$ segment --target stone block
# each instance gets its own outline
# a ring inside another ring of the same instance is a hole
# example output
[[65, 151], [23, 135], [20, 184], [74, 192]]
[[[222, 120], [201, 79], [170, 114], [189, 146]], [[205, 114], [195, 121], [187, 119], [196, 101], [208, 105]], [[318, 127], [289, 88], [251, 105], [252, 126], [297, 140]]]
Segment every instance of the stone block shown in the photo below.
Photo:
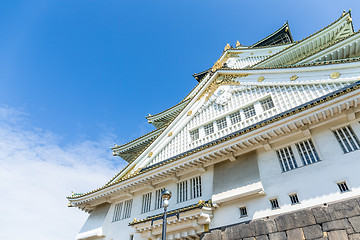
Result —
[[269, 234], [269, 240], [287, 240], [286, 233], [284, 232], [275, 232], [277, 233], [273, 233]]
[[338, 202], [331, 204], [329, 204], [329, 208], [331, 208], [333, 209], [333, 213], [331, 216], [333, 220], [334, 220], [351, 217], [355, 216], [360, 215], [360, 207], [358, 202], [356, 199], [352, 199], [350, 200]]
[[233, 226], [231, 227], [227, 227], [223, 233], [222, 234], [222, 240], [231, 240], [240, 239], [239, 235], [238, 228], [235, 227], [237, 226]]
[[295, 229], [294, 229], [286, 231], [287, 239], [288, 240], [303, 240], [304, 238], [303, 233], [301, 228], [297, 228]]
[[313, 239], [316, 240], [328, 240], [328, 237], [320, 237], [322, 238]]
[[303, 232], [305, 237], [305, 239], [315, 239], [323, 237], [323, 232], [321, 226], [317, 224], [317, 225], [308, 226], [303, 228]]
[[355, 232], [360, 232], [360, 216], [355, 216], [357, 217], [352, 217], [348, 219]]
[[257, 240], [253, 237], [248, 237], [250, 238], [243, 238], [243, 240]]
[[342, 220], [337, 220], [324, 223], [323, 224], [323, 231], [343, 230], [350, 228], [352, 227], [347, 219], [340, 219]]
[[347, 234], [345, 230], [338, 230], [336, 231], [332, 231], [328, 232], [328, 236], [329, 240], [347, 240], [349, 239]]
[[259, 235], [261, 236], [256, 236], [255, 240], [256, 239], [257, 240], [269, 240], [268, 236], [266, 235]]
[[311, 210], [307, 209], [305, 210], [301, 210], [296, 212], [283, 214], [275, 218], [275, 220], [278, 231], [282, 231], [291, 229], [296, 228], [308, 226], [316, 224], [316, 222], [313, 214]]
[[315, 207], [311, 209], [317, 223], [323, 223], [332, 220], [331, 215], [333, 212], [333, 208], [330, 208], [326, 206], [321, 206], [319, 207]]
[[209, 232], [211, 233], [206, 233], [202, 239], [203, 240], [222, 240], [221, 234], [221, 230], [215, 230], [213, 231]]
[[360, 234], [358, 233], [354, 233], [356, 234], [352, 234], [348, 235], [349, 239], [350, 240], [360, 240]]
[[253, 222], [250, 222], [250, 223], [238, 225], [233, 227], [237, 228], [237, 232], [239, 233], [239, 238], [244, 238], [251, 237], [255, 236], [255, 226]]
[[277, 231], [276, 225], [274, 220], [270, 219], [272, 220], [258, 220], [254, 221], [255, 231], [255, 235], [263, 235], [275, 232]]

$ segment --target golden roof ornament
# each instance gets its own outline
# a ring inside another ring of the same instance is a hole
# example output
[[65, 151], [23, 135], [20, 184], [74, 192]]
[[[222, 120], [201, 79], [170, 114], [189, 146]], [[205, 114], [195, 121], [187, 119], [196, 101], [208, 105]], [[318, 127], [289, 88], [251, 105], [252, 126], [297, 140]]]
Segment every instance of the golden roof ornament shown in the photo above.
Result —
[[153, 152], [150, 152], [148, 155], [149, 158], [153, 156]]
[[226, 51], [231, 48], [230, 44], [228, 42], [224, 49], [224, 51]]
[[239, 41], [238, 40], [236, 43], [236, 47], [242, 46], [241, 45]]
[[220, 68], [221, 68], [223, 64], [222, 63], [219, 59], [214, 65], [212, 68], [213, 73], [214, 72]]
[[288, 28], [290, 27], [286, 26], [285, 31], [286, 32], [290, 29]]
[[336, 78], [340, 77], [341, 74], [338, 72], [333, 72], [330, 74], [330, 78], [333, 79], [338, 79]]
[[259, 82], [260, 82], [264, 81], [265, 77], [264, 76], [260, 76], [257, 80]]
[[343, 17], [346, 13], [346, 11], [344, 9], [342, 15]]
[[290, 77], [291, 82], [292, 81], [296, 81], [294, 80], [298, 79], [298, 76], [296, 75], [294, 75]]

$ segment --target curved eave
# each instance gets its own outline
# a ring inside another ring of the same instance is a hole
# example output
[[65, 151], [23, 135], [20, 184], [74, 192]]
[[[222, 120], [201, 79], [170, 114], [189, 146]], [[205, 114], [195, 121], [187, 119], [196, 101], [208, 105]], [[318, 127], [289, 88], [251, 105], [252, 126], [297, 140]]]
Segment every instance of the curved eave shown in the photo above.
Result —
[[[263, 64], [267, 64], [274, 60], [279, 56], [282, 54], [284, 54], [288, 53], [293, 50], [296, 50], [296, 47], [305, 42], [311, 41], [316, 38], [322, 33], [329, 29], [337, 23], [338, 23], [342, 20], [343, 20], [347, 17], [351, 17], [351, 13], [350, 11], [344, 14], [332, 23], [320, 30], [315, 33], [314, 33], [303, 39], [295, 42], [295, 43], [284, 49], [253, 65], [251, 68], [255, 68], [262, 67]], [[353, 28], [352, 22], [351, 21], [352, 30]]]
[[211, 68], [208, 69], [203, 71], [199, 73], [195, 73], [192, 75], [198, 82], [202, 81], [202, 80], [206, 75], [208, 73], [211, 71]]
[[159, 128], [140, 137], [130, 142], [120, 146], [116, 146], [110, 149], [114, 150], [113, 151], [113, 155], [119, 155], [119, 153], [126, 154], [126, 152], [132, 150], [138, 146], [150, 141], [155, 138], [160, 134], [163, 129], [164, 128]]
[[285, 23], [284, 23], [282, 27], [281, 27], [273, 33], [269, 35], [263, 39], [250, 46], [250, 48], [259, 47], [270, 46], [276, 45], [278, 44], [273, 44], [261, 45], [263, 44], [267, 41], [268, 41], [280, 34], [285, 34], [289, 36], [290, 40], [291, 41], [283, 44], [286, 44], [293, 43], [294, 40], [293, 39], [288, 22], [287, 22]]
[[173, 118], [174, 112], [181, 111], [188, 101], [189, 99], [186, 100], [181, 102], [168, 109], [164, 110], [164, 111], [157, 114], [153, 115], [146, 116], [146, 118], [149, 122], [150, 123], [158, 121], [163, 121], [162, 119], [170, 120]]
[[196, 148], [175, 156], [151, 166], [141, 169], [141, 171], [136, 172], [130, 175], [126, 175], [126, 176], [110, 183], [102, 187], [81, 195], [68, 197], [67, 196], [68, 200], [73, 200], [82, 199], [105, 189], [133, 178], [140, 175], [169, 164], [183, 158], [202, 151], [207, 151], [207, 149], [228, 140], [241, 136], [249, 134], [251, 132], [263, 127], [268, 126], [281, 120], [287, 117], [295, 115], [303, 112], [313, 107], [316, 107], [339, 97], [360, 89], [360, 80], [348, 86], [333, 92], [325, 95], [306, 103], [281, 113], [277, 115], [264, 120], [240, 130], [210, 142]]

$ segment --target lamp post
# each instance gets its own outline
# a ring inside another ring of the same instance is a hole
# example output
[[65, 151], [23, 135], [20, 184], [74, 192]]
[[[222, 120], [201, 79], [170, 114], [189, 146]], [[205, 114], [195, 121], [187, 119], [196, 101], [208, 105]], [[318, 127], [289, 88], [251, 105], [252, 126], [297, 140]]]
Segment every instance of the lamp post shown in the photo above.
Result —
[[169, 205], [169, 200], [171, 197], [171, 192], [169, 190], [165, 189], [162, 192], [162, 196], [164, 211], [163, 219], [162, 236], [162, 240], [166, 240], [166, 234], [167, 216], [167, 208]]

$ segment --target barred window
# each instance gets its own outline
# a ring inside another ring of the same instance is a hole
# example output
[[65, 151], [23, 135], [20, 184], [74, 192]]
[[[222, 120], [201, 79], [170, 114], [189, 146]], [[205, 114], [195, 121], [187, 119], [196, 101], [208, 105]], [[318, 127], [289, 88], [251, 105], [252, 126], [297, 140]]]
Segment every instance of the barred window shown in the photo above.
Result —
[[155, 195], [155, 209], [159, 209], [162, 208], [163, 204], [162, 197], [162, 193], [165, 189], [166, 188], [161, 188], [163, 189], [156, 190]]
[[346, 153], [357, 150], [360, 148], [360, 144], [359, 140], [355, 134], [353, 130], [350, 126], [347, 126], [340, 128], [333, 131], [334, 134], [342, 149], [344, 153]]
[[145, 213], [150, 211], [151, 209], [151, 202], [152, 194], [151, 192], [143, 195], [142, 205], [142, 209], [141, 213]]
[[204, 126], [204, 130], [206, 135], [209, 135], [213, 133], [214, 131], [213, 123], [211, 123], [209, 124]]
[[190, 132], [191, 141], [194, 141], [199, 139], [199, 129], [197, 129]]
[[260, 101], [260, 103], [264, 111], [268, 110], [274, 107], [274, 104], [271, 97], [267, 98], [263, 100]]
[[227, 123], [226, 118], [225, 116], [224, 118], [222, 118], [216, 121], [218, 129], [219, 130], [223, 129], [227, 127]]
[[256, 115], [256, 111], [255, 110], [254, 105], [250, 105], [252, 106], [249, 106], [243, 109], [245, 117], [245, 118], [249, 118], [255, 115]]
[[277, 209], [281, 207], [279, 207], [278, 199], [276, 198], [275, 199], [271, 199], [270, 201], [272, 210], [273, 209]]
[[239, 209], [240, 211], [240, 215], [241, 219], [243, 217], [249, 216], [247, 214], [247, 210], [245, 206], [244, 207], [240, 207]]
[[233, 125], [241, 121], [241, 119], [240, 112], [236, 112], [234, 113], [233, 113], [229, 115], [230, 117], [231, 124]]
[[203, 196], [202, 195], [202, 190], [201, 181], [201, 177], [200, 176], [190, 179], [190, 191], [191, 189], [190, 197], [191, 199], [199, 197]]
[[128, 200], [124, 202], [124, 207], [123, 212], [122, 219], [130, 218], [131, 214], [133, 200], [131, 199], [132, 200]]
[[291, 202], [292, 205], [300, 203], [298, 198], [297, 194], [292, 194], [290, 195], [289, 195]]
[[339, 189], [341, 193], [347, 192], [350, 191], [348, 187], [346, 182], [345, 181], [343, 182], [337, 183]]
[[188, 200], [188, 182], [186, 181], [182, 181], [177, 184], [177, 202], [183, 202]]
[[292, 150], [290, 146], [278, 150], [276, 151], [278, 158], [279, 159], [281, 168], [283, 172], [291, 170], [297, 168], [298, 166], [296, 161]]
[[123, 206], [123, 202], [115, 204], [113, 219], [112, 220], [113, 222], [118, 221], [122, 219], [121, 216]]
[[306, 165], [320, 161], [320, 159], [317, 152], [311, 139], [310, 139], [303, 141], [296, 144], [297, 149], [304, 165]]

